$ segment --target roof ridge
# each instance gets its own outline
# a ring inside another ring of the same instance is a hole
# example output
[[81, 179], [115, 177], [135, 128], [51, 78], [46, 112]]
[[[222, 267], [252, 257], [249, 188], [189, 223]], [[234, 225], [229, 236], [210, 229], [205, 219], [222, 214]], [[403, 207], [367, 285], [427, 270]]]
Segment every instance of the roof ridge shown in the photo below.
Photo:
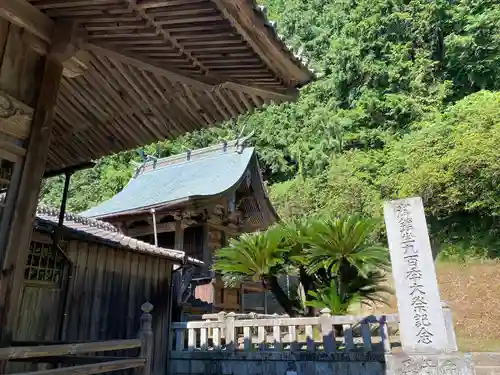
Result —
[[180, 165], [186, 162], [199, 160], [216, 151], [223, 151], [224, 153], [235, 152], [241, 153], [246, 146], [245, 143], [248, 137], [238, 139], [219, 143], [206, 147], [193, 150], [189, 150], [186, 152], [173, 155], [167, 157], [149, 160], [143, 163], [134, 162], [136, 168], [136, 172], [132, 178], [133, 178], [145, 173], [150, 172], [166, 167], [174, 165]]
[[[103, 229], [109, 232], [120, 233], [120, 230], [111, 224], [97, 219], [90, 218], [77, 214], [70, 212], [64, 212], [64, 220], [73, 221], [77, 223], [91, 226], [96, 228]], [[45, 215], [58, 217], [60, 214], [60, 210], [58, 209], [43, 205], [38, 205], [36, 211], [36, 215]]]

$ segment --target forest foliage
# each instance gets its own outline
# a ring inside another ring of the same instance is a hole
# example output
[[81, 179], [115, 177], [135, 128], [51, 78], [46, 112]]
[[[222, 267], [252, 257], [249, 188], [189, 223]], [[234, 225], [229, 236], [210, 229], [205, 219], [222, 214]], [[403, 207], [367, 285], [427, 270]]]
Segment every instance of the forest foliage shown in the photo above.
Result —
[[[500, 152], [500, 2], [492, 0], [265, 0], [269, 18], [277, 20], [278, 30], [294, 49], [302, 49], [317, 73], [318, 79], [302, 89], [298, 102], [269, 106], [231, 122], [159, 143], [160, 157], [230, 139], [254, 131], [251, 142], [257, 149], [272, 200], [282, 218], [291, 218], [310, 213], [358, 214], [380, 218], [384, 199], [417, 195], [422, 196], [427, 210], [433, 242], [443, 256], [471, 257], [497, 257], [500, 248]], [[128, 182], [132, 171], [129, 161], [139, 158], [135, 150], [100, 159], [94, 169], [79, 172], [72, 177], [68, 209], [79, 212], [112, 196]], [[58, 177], [44, 182], [41, 198], [44, 203], [58, 206], [64, 179]], [[149, 155], [155, 153], [155, 144], [144, 148]]]

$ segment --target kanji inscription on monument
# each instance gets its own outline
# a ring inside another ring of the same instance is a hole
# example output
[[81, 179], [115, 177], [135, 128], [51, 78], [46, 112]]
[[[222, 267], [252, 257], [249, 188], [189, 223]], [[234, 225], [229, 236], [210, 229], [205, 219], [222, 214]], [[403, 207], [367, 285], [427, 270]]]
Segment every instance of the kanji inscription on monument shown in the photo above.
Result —
[[387, 202], [384, 206], [384, 214], [391, 259], [392, 271], [398, 304], [400, 323], [400, 335], [403, 348], [407, 353], [427, 353], [446, 350], [448, 346], [446, 329], [437, 282], [435, 269], [425, 217], [423, 205], [421, 198], [417, 197]]

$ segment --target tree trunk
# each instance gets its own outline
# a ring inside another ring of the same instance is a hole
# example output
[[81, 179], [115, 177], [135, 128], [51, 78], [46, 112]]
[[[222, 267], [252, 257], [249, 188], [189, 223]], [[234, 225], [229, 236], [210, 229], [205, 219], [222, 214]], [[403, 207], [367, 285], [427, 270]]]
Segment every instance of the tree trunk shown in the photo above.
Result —
[[268, 289], [272, 292], [280, 306], [281, 306], [290, 317], [297, 315], [298, 311], [300, 310], [296, 303], [290, 299], [286, 293], [284, 292], [279, 284], [277, 276], [268, 276], [264, 282], [264, 286], [270, 288]]

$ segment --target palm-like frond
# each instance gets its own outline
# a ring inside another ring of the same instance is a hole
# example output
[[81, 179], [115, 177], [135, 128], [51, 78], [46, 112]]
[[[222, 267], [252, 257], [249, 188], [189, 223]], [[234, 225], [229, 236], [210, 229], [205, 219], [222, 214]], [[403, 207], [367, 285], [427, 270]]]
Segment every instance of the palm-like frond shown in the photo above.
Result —
[[325, 307], [330, 309], [332, 315], [343, 315], [348, 313], [350, 307], [354, 304], [362, 302], [362, 297], [360, 293], [346, 294], [338, 294], [338, 286], [333, 279], [328, 287], [315, 291], [310, 291], [309, 294], [313, 299], [305, 303], [309, 306], [320, 309], [325, 308]]
[[281, 245], [283, 241], [283, 235], [277, 226], [271, 228], [264, 232], [250, 233], [243, 234], [236, 240], [232, 240], [229, 246], [217, 250], [213, 267], [214, 271], [219, 272], [223, 275], [224, 281], [230, 285], [245, 281], [262, 281], [264, 276], [274, 273], [283, 265], [283, 254], [286, 250]]
[[383, 304], [388, 305], [388, 296], [393, 295], [393, 290], [387, 284], [386, 274], [374, 268], [373, 270], [369, 271], [366, 278], [362, 277], [354, 278], [346, 282], [345, 288], [347, 294], [358, 294], [361, 298], [361, 302], [366, 305]]
[[377, 223], [372, 220], [363, 219], [357, 216], [350, 216], [341, 218], [316, 219], [311, 222], [302, 240], [308, 244], [305, 257], [307, 265], [306, 269], [309, 274], [313, 274], [323, 268], [334, 274], [338, 274], [342, 268], [347, 266], [354, 267], [361, 276], [366, 278], [371, 267], [375, 265], [379, 268], [389, 267], [388, 249], [372, 243], [371, 238]]

